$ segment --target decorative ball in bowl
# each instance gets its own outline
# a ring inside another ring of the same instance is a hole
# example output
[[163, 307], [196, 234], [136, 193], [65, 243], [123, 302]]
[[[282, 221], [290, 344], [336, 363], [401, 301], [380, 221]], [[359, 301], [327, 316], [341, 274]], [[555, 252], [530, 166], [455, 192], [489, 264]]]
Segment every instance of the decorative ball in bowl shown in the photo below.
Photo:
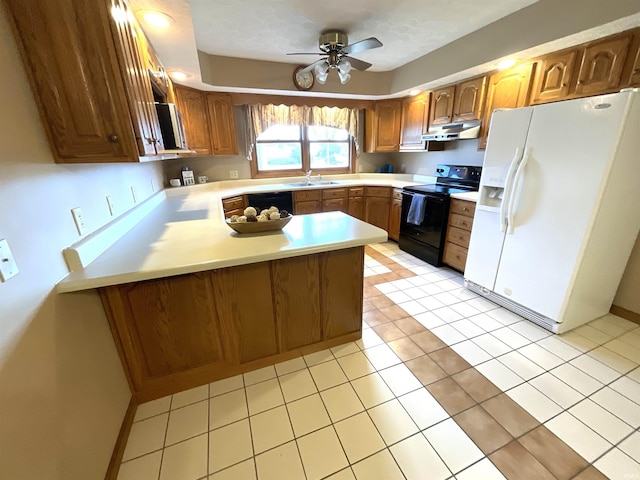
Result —
[[291, 214], [284, 210], [280, 210], [276, 207], [272, 207], [261, 211], [253, 207], [247, 207], [244, 211], [244, 215], [240, 216], [235, 215], [226, 219], [226, 224], [235, 231], [241, 234], [252, 233], [256, 233], [281, 230], [292, 218]]

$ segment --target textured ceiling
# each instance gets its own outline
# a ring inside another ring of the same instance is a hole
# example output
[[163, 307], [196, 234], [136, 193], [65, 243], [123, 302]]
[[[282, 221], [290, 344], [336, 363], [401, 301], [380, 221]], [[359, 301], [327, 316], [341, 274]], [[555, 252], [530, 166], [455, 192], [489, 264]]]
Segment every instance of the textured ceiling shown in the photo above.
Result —
[[318, 36], [322, 31], [335, 29], [347, 32], [351, 44], [372, 36], [383, 42], [383, 47], [353, 55], [374, 65], [369, 71], [385, 71], [394, 69], [535, 2], [536, 0], [328, 0], [321, 1], [295, 0], [190, 0], [191, 15], [197, 48], [205, 52], [214, 55], [292, 63], [312, 63], [318, 56], [286, 56], [287, 52], [318, 52]]

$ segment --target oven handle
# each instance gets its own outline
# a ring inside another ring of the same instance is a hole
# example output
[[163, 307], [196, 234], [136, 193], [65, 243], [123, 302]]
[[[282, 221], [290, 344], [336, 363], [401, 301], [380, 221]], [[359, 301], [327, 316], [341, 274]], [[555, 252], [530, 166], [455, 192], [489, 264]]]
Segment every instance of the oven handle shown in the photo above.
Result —
[[407, 191], [402, 191], [402, 195], [405, 195], [413, 197], [416, 194], [422, 195], [431, 200], [432, 200], [436, 201], [440, 203], [444, 203], [445, 202], [445, 198], [441, 196], [437, 195], [434, 195], [426, 193], [411, 192]]

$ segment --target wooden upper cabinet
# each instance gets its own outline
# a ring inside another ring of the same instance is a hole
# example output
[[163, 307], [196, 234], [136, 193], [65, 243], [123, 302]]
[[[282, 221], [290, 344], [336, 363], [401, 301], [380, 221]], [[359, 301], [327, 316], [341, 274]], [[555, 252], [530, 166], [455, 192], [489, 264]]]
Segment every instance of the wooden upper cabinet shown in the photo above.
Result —
[[487, 96], [483, 117], [478, 148], [482, 149], [486, 147], [486, 140], [493, 110], [500, 108], [518, 108], [526, 105], [529, 95], [529, 90], [534, 64], [529, 63], [506, 70], [493, 73], [488, 79]]
[[570, 50], [548, 55], [539, 60], [536, 69], [536, 73], [532, 91], [531, 104], [537, 104], [565, 99], [569, 94], [572, 75], [575, 71], [574, 67], [577, 54], [577, 50]]
[[236, 131], [234, 111], [230, 93], [207, 93], [207, 103], [213, 151], [213, 155], [238, 155], [239, 152]]
[[626, 61], [623, 70], [621, 83], [620, 87], [623, 88], [640, 86], [640, 29], [636, 29], [630, 43], [630, 46]]
[[453, 115], [455, 89], [455, 85], [437, 89], [433, 91], [431, 111], [429, 125], [437, 125], [451, 123]]
[[632, 35], [624, 35], [589, 44], [584, 48], [575, 91], [575, 96], [587, 96], [600, 94], [617, 89], [620, 84], [622, 71]]
[[207, 94], [205, 92], [177, 85], [174, 88], [176, 99], [176, 103], [183, 119], [187, 143], [188, 148], [195, 151], [199, 154], [206, 155], [212, 155], [211, 132], [207, 111]]
[[132, 130], [132, 119], [126, 99], [125, 86], [119, 64], [111, 30], [112, 17], [107, 2], [88, 2], [77, 0], [51, 0], [36, 2], [26, 2], [22, 0], [5, 0], [9, 20], [13, 27], [26, 70], [56, 162], [61, 163], [96, 162], [122, 162], [138, 160], [138, 146]]
[[365, 127], [365, 143], [367, 152], [394, 152], [399, 150], [401, 114], [401, 101], [395, 99], [375, 102], [375, 108], [373, 112], [366, 110]]
[[459, 122], [477, 120], [481, 118], [486, 80], [485, 76], [466, 81], [456, 85], [453, 105], [452, 122]]
[[125, 89], [133, 124], [134, 132], [139, 154], [142, 156], [160, 154], [164, 149], [149, 76], [148, 64], [149, 48], [143, 32], [134, 17], [126, 2], [122, 0], [111, 0], [110, 5], [113, 20], [111, 23], [122, 74], [125, 82]]
[[429, 116], [429, 103], [430, 97], [428, 93], [402, 99], [401, 112], [400, 139], [400, 143], [399, 147], [400, 151], [411, 150], [425, 150], [425, 142], [421, 140], [422, 133], [426, 133], [428, 128]]

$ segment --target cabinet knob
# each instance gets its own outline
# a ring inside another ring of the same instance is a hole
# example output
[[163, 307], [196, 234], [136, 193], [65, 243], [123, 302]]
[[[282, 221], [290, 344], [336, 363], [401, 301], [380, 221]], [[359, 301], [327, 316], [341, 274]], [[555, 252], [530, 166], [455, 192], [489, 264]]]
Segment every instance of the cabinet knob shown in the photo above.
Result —
[[584, 84], [584, 80], [578, 80], [577, 84], [579, 85], [583, 85]]
[[568, 85], [566, 82], [564, 83], [562, 83], [561, 87], [564, 88], [566, 88]]
[[463, 207], [462, 210], [465, 211], [469, 211], [469, 210], [467, 207]]
[[112, 134], [108, 136], [108, 141], [112, 143], [118, 143], [119, 141], [119, 136], [115, 134]]

